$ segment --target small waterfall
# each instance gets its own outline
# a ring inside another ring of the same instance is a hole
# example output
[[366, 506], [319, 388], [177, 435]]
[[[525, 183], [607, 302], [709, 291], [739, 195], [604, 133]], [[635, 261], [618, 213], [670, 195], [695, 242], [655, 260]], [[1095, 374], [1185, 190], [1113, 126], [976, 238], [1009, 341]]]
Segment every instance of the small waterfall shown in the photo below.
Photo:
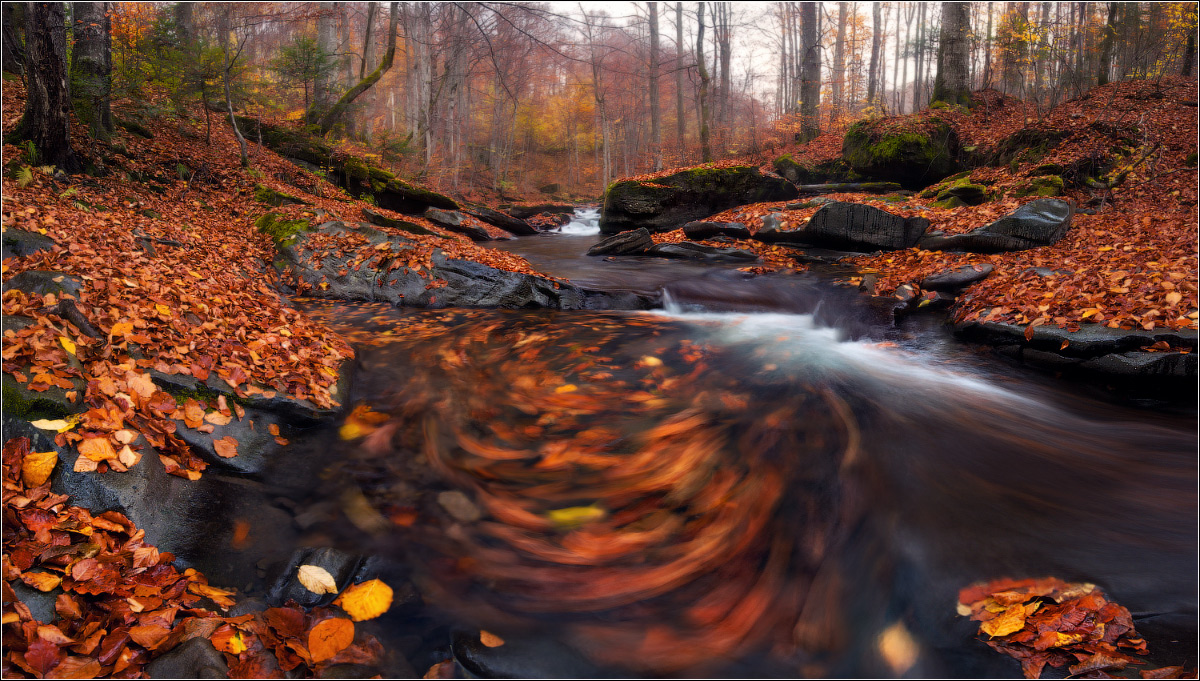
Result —
[[557, 231], [562, 234], [581, 235], [595, 235], [600, 233], [599, 223], [600, 217], [600, 212], [598, 208], [594, 207], [576, 208], [574, 215], [569, 223], [560, 227]]

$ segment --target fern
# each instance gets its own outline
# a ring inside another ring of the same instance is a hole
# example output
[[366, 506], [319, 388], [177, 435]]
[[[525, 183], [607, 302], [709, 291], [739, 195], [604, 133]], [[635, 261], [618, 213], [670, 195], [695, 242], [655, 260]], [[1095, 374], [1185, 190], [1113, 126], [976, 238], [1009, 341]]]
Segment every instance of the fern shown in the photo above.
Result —
[[27, 165], [23, 165], [17, 172], [17, 184], [21, 187], [27, 187], [32, 182], [33, 178], [32, 168]]
[[40, 159], [40, 155], [36, 146], [32, 140], [27, 140], [24, 145], [27, 159], [30, 163], [32, 165], [36, 166]]

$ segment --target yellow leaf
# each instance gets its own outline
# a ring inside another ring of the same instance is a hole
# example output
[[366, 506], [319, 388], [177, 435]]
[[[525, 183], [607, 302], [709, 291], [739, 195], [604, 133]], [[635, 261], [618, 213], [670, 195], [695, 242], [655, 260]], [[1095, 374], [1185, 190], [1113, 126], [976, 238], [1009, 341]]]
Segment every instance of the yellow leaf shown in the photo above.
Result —
[[1173, 306], [1179, 303], [1182, 299], [1182, 295], [1177, 291], [1172, 291], [1165, 296], [1165, 300], [1169, 306]]
[[44, 430], [53, 430], [62, 433], [70, 430], [80, 421], [80, 416], [75, 416], [68, 419], [48, 420], [35, 420], [30, 423], [35, 427]]
[[545, 516], [559, 528], [568, 528], [603, 519], [608, 515], [605, 510], [594, 505], [571, 507], [548, 511]]
[[573, 384], [565, 384], [556, 388], [555, 393], [564, 393], [573, 392], [577, 390], [577, 386]]
[[393, 598], [393, 590], [385, 583], [377, 578], [348, 588], [333, 602], [346, 612], [356, 622], [375, 618], [383, 614], [390, 608]]
[[154, 306], [159, 313], [159, 314], [165, 317], [169, 317], [172, 315], [170, 306], [159, 303]]
[[352, 622], [343, 618], [331, 618], [320, 622], [309, 632], [308, 641], [308, 650], [314, 663], [318, 663], [332, 658], [352, 644], [354, 636], [354, 626]]
[[1025, 606], [1021, 604], [1015, 604], [1007, 608], [1004, 613], [997, 617], [981, 624], [980, 630], [994, 637], [1004, 636], [1019, 631], [1024, 627], [1027, 613]]
[[1104, 252], [1114, 250], [1114, 247], [1110, 246], [1106, 246], [1096, 249], [1100, 252]]
[[32, 488], [41, 486], [48, 479], [57, 463], [58, 455], [56, 451], [32, 452], [24, 457], [22, 468], [22, 480], [26, 487]]
[[110, 337], [120, 336], [124, 336], [133, 332], [133, 325], [129, 322], [119, 322], [114, 324], [110, 332]]
[[337, 593], [337, 586], [334, 577], [324, 568], [313, 565], [301, 565], [298, 569], [298, 579], [305, 588], [311, 592], [318, 594], [328, 594]]
[[202, 275], [197, 272], [190, 270], [189, 269], [188, 274], [198, 279], [204, 279], [203, 275]]
[[641, 359], [641, 363], [645, 365], [654, 367], [662, 365], [662, 361], [658, 358], [653, 356], [646, 356]]
[[61, 345], [69, 354], [74, 355], [76, 354], [76, 346], [68, 337], [64, 336], [60, 336], [59, 339]]

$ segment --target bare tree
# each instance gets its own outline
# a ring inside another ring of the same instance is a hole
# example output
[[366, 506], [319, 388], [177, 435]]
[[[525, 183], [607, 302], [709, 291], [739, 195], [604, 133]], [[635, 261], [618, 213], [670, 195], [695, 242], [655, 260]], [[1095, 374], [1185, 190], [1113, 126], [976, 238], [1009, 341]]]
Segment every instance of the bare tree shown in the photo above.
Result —
[[658, 5], [656, 1], [648, 2], [649, 18], [650, 48], [649, 61], [649, 96], [650, 102], [653, 167], [655, 171], [662, 170], [663, 165], [662, 146], [661, 115], [659, 96], [659, 34]]
[[881, 14], [881, 2], [872, 2], [872, 9], [872, 47], [869, 67], [868, 84], [866, 103], [870, 107], [876, 105], [876, 91], [877, 81], [880, 64], [880, 46], [883, 29]]
[[705, 64], [704, 51], [704, 31], [705, 27], [704, 16], [705, 3], [700, 2], [698, 13], [698, 31], [696, 47], [697, 66], [700, 83], [698, 94], [699, 122], [699, 134], [701, 147], [702, 161], [706, 163], [713, 161], [710, 144], [709, 113], [708, 99], [710, 83], [710, 77]]
[[28, 141], [33, 144], [42, 163], [51, 164], [68, 173], [75, 173], [84, 169], [70, 144], [68, 112], [71, 106], [67, 78], [65, 17], [62, 2], [29, 3], [27, 10], [25, 70], [28, 91], [23, 115], [6, 142]]

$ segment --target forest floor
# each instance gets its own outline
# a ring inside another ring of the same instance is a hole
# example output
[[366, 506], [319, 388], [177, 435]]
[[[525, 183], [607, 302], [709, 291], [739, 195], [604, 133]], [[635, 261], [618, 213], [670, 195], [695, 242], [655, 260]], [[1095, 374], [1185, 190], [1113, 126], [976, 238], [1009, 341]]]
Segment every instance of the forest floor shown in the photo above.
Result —
[[[202, 120], [146, 119], [152, 139], [119, 130], [106, 175], [68, 177], [40, 164], [23, 148], [4, 146], [3, 227], [52, 237], [55, 247], [4, 262], [3, 315], [33, 320], [23, 328], [4, 328], [3, 372], [36, 393], [58, 386], [81, 408], [79, 418], [44, 422], [59, 447], [78, 449], [75, 471], [124, 471], [141, 457], [130, 445], [140, 432], [156, 445], [168, 473], [196, 480], [207, 466], [175, 434], [175, 422], [228, 422], [237, 405], [176, 403], [148, 382], [148, 370], [222, 380], [241, 397], [279, 393], [326, 408], [338, 407], [338, 367], [354, 353], [345, 339], [298, 311], [271, 284], [273, 244], [253, 223], [269, 209], [255, 198], [255, 185], [301, 196], [308, 204], [273, 209], [287, 217], [359, 220], [366, 203], [251, 142], [251, 169], [240, 168], [233, 131], [215, 120], [208, 143]], [[233, 677], [270, 674], [260, 650], [273, 650], [281, 668], [317, 673], [329, 666], [378, 658], [378, 644], [357, 634], [346, 615], [356, 609], [353, 596], [341, 601], [342, 609], [271, 608], [264, 624], [250, 616], [222, 617], [211, 607], [231, 605], [230, 592], [210, 586], [199, 572], [174, 570], [173, 557], [146, 544], [142, 533], [121, 513], [92, 514], [49, 490], [58, 454], [34, 451], [17, 439], [4, 445], [5, 599], [6, 649], [3, 675], [134, 675], [155, 656], [189, 638], [204, 636], [228, 656]], [[1068, 163], [1111, 143], [1110, 126], [1136, 126], [1140, 148], [1158, 145], [1157, 151], [1122, 184], [1100, 198], [1084, 188], [1067, 191], [1079, 205], [1096, 205], [1096, 215], [1077, 215], [1069, 235], [1053, 246], [1019, 253], [980, 255], [909, 250], [853, 259], [853, 265], [879, 272], [873, 293], [884, 295], [935, 272], [966, 263], [993, 263], [996, 272], [971, 288], [952, 313], [957, 320], [981, 319], [1062, 326], [1098, 323], [1118, 328], [1197, 328], [1197, 172], [1186, 161], [1196, 150], [1196, 82], [1174, 80], [1113, 84], [1038, 117], [1011, 102], [953, 115], [964, 144], [988, 144], [1030, 123], [1070, 131], [1071, 137], [1038, 163]], [[898, 203], [855, 193], [831, 198], [869, 203], [903, 215], [923, 215], [945, 233], [964, 232], [1008, 213], [1023, 200], [1005, 199], [973, 207], [942, 210], [915, 196]], [[507, 271], [538, 274], [522, 257], [475, 244], [424, 219], [379, 210], [386, 215], [421, 224], [437, 236], [413, 236], [421, 258], [434, 248]], [[81, 285], [72, 302], [96, 333], [95, 337], [62, 312], [63, 296], [6, 289], [11, 279], [31, 270], [78, 278]], [[44, 593], [71, 586], [57, 598], [55, 623], [38, 622], [11, 592], [15, 579]], [[767, 213], [783, 212], [788, 220], [808, 219], [816, 209], [784, 210], [778, 203], [739, 207], [713, 219], [734, 218], [757, 230]], [[22, 113], [23, 88], [9, 81], [3, 91], [3, 130], [10, 132]], [[1001, 187], [1023, 180], [1031, 167], [985, 168], [971, 174]], [[818, 160], [840, 153], [830, 135], [792, 151], [794, 156]], [[736, 244], [762, 254], [768, 269], [796, 266], [773, 246], [749, 241]], [[75, 125], [72, 143], [90, 159], [97, 144]], [[90, 537], [87, 557], [80, 560], [65, 548], [79, 545], [68, 533]], [[1063, 271], [1047, 278], [1029, 272], [1035, 266]], [[230, 457], [237, 455], [237, 440], [224, 444]], [[679, 231], [657, 239], [682, 239]]]

